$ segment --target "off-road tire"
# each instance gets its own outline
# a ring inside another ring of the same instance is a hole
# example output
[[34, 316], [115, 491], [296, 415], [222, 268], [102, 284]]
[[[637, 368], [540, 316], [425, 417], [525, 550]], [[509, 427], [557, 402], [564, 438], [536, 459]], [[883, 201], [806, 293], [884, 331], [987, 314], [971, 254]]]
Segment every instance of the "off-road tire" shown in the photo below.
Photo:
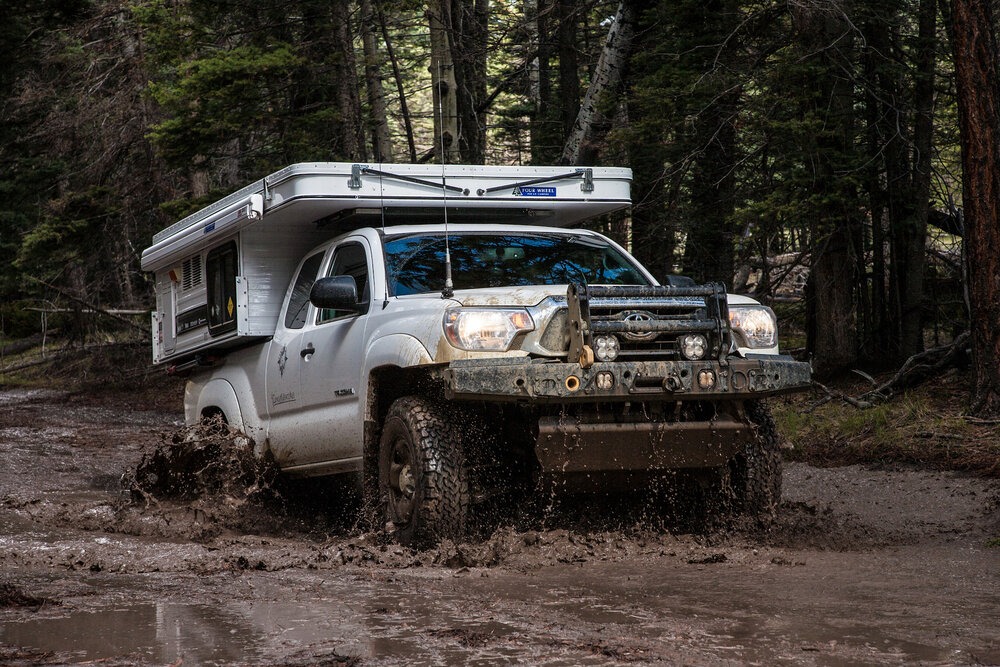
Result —
[[754, 437], [744, 444], [742, 451], [738, 453], [730, 465], [730, 478], [733, 508], [736, 514], [756, 519], [765, 523], [774, 518], [781, 500], [782, 476], [782, 459], [777, 431], [769, 408], [761, 401], [751, 401], [746, 404], [746, 416], [754, 428]]
[[405, 545], [416, 547], [428, 546], [446, 538], [459, 540], [466, 535], [471, 505], [469, 475], [463, 450], [459, 414], [453, 414], [445, 402], [415, 396], [399, 398], [391, 405], [384, 422], [379, 448], [379, 489], [387, 520], [397, 541]]

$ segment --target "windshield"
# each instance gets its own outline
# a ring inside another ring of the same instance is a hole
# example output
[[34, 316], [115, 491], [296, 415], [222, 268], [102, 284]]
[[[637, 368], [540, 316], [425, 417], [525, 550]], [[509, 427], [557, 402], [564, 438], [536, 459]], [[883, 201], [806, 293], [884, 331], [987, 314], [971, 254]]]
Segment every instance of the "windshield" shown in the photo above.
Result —
[[[591, 284], [644, 285], [650, 284], [639, 269], [619, 251], [601, 239], [589, 236], [565, 234], [520, 234], [458, 233], [449, 236], [454, 289], [563, 284], [572, 282]], [[444, 287], [445, 236], [437, 234], [415, 234], [387, 238], [385, 244], [390, 292], [397, 296], [438, 291]]]

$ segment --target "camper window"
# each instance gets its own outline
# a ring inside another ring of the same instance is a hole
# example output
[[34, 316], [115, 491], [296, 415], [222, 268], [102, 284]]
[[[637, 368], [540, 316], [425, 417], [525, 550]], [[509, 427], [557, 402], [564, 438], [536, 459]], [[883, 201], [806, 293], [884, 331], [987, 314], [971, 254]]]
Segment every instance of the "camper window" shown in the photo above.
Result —
[[237, 324], [236, 315], [236, 278], [238, 270], [238, 259], [236, 243], [232, 241], [209, 251], [206, 262], [206, 272], [208, 287], [209, 332], [213, 336], [234, 330]]

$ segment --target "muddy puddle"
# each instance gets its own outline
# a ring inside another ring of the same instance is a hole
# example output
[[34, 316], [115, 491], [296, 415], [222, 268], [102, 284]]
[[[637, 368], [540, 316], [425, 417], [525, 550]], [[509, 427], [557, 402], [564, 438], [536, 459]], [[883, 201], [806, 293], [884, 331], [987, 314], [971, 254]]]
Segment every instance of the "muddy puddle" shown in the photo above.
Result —
[[[815, 468], [796, 463], [786, 468], [783, 505], [769, 529], [727, 526], [694, 530], [657, 518], [649, 506], [606, 499], [584, 503], [544, 498], [531, 518], [516, 517], [483, 541], [418, 551], [403, 548], [355, 521], [359, 505], [351, 485], [309, 484], [289, 486], [232, 446], [221, 455], [216, 445], [237, 443], [229, 434], [184, 432], [175, 413], [76, 404], [57, 394], [0, 395], [0, 664], [220, 665], [457, 664], [665, 664], [718, 665], [1000, 664], [1000, 513], [995, 481], [910, 468]], [[189, 460], [162, 459], [179, 438], [189, 443]], [[188, 476], [163, 476], [168, 468]]]

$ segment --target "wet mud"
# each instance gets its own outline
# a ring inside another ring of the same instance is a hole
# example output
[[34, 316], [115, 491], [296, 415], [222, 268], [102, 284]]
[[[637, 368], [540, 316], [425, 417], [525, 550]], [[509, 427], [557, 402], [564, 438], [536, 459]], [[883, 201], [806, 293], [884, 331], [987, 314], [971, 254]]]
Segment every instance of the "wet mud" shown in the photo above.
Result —
[[661, 497], [587, 498], [547, 490], [482, 540], [413, 551], [393, 543], [382, 528], [361, 523], [360, 501], [353, 480], [290, 482], [252, 455], [252, 443], [222, 427], [184, 429], [176, 412], [130, 410], [127, 404], [88, 404], [51, 391], [0, 391], [0, 664], [327, 664], [817, 664], [1000, 664], [1000, 511], [996, 481], [907, 467], [786, 467], [783, 504], [770, 526], [726, 522], [697, 525]]

